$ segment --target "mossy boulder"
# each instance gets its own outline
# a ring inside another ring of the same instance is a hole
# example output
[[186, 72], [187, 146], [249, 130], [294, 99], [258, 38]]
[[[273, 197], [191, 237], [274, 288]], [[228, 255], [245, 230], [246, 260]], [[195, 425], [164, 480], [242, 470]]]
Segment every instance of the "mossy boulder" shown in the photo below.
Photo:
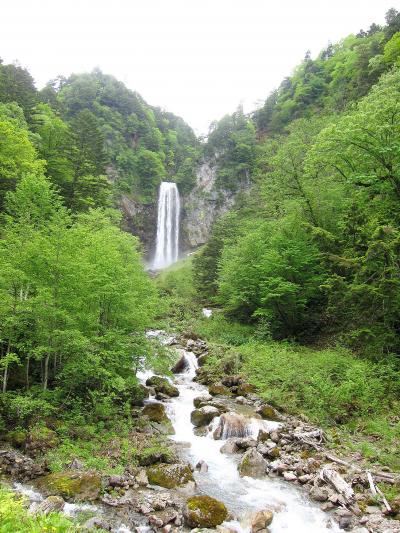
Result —
[[144, 401], [149, 397], [150, 393], [149, 389], [143, 385], [139, 384], [133, 388], [131, 392], [130, 401], [132, 407], [140, 407], [144, 405]]
[[162, 487], [170, 489], [184, 485], [189, 482], [194, 481], [193, 475], [190, 467], [186, 464], [168, 464], [162, 463], [160, 464], [154, 465], [147, 468], [147, 475], [150, 484], [158, 485]]
[[97, 473], [84, 471], [65, 471], [63, 472], [52, 473], [41, 478], [37, 482], [37, 487], [44, 495], [57, 495], [67, 499], [82, 501], [93, 501], [99, 498], [102, 487], [101, 478]]
[[154, 388], [156, 393], [165, 395], [169, 397], [175, 397], [179, 396], [179, 392], [177, 388], [173, 385], [170, 382], [167, 378], [159, 376], [152, 376], [146, 380], [146, 385]]
[[199, 427], [207, 425], [216, 417], [220, 415], [219, 409], [213, 406], [207, 405], [206, 406], [193, 410], [191, 414], [191, 421], [194, 426]]
[[32, 428], [29, 432], [27, 436], [25, 446], [26, 450], [30, 455], [35, 456], [55, 447], [59, 444], [59, 440], [56, 432], [50, 429], [45, 426], [38, 426]]
[[255, 388], [252, 384], [248, 383], [240, 383], [242, 384], [238, 385], [236, 393], [239, 396], [245, 396], [248, 394], [254, 393], [256, 389]]
[[184, 514], [187, 525], [191, 527], [215, 528], [227, 519], [228, 513], [226, 506], [221, 502], [209, 496], [202, 495], [192, 497], [187, 500]]
[[27, 437], [27, 433], [26, 431], [21, 429], [22, 430], [15, 430], [9, 431], [6, 435], [6, 436], [5, 440], [13, 446], [13, 447], [20, 448], [24, 447]]
[[169, 422], [169, 419], [166, 413], [165, 407], [162, 403], [155, 402], [146, 404], [142, 411], [142, 415], [147, 416], [150, 421], [161, 423], [164, 422]]
[[264, 404], [258, 408], [256, 412], [264, 419], [274, 421], [278, 421], [281, 419], [279, 413], [271, 406], [267, 404]]
[[214, 383], [209, 386], [209, 393], [213, 396], [220, 395], [224, 395], [228, 396], [232, 395], [232, 393], [229, 388], [221, 383]]

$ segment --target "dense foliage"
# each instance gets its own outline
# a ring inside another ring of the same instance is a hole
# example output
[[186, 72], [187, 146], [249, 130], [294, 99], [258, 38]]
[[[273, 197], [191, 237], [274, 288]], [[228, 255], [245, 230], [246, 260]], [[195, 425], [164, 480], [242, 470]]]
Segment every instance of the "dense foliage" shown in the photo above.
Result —
[[268, 337], [311, 341], [332, 336], [358, 351], [376, 359], [383, 359], [389, 352], [400, 353], [400, 326], [399, 197], [400, 193], [399, 154], [400, 72], [398, 68], [400, 15], [392, 9], [387, 15], [387, 24], [383, 29], [373, 25], [370, 30], [348, 38], [324, 52], [314, 61], [308, 57], [279, 91], [273, 103], [271, 97], [255, 116], [259, 140], [255, 148], [251, 177], [254, 184], [250, 196], [238, 203], [235, 211], [217, 222], [211, 238], [194, 262], [200, 291], [204, 298], [212, 298], [232, 317], [246, 323], [258, 323]]

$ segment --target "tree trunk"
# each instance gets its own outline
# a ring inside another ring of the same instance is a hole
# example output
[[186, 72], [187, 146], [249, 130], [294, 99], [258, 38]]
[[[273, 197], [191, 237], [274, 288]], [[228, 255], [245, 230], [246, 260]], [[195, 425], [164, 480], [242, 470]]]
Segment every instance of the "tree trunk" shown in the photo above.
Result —
[[4, 368], [3, 378], [3, 382], [2, 389], [3, 394], [5, 393], [7, 389], [8, 373], [8, 364], [6, 364]]
[[49, 366], [49, 362], [50, 354], [47, 354], [44, 361], [44, 369], [43, 386], [43, 390], [47, 390], [48, 386], [48, 380]]

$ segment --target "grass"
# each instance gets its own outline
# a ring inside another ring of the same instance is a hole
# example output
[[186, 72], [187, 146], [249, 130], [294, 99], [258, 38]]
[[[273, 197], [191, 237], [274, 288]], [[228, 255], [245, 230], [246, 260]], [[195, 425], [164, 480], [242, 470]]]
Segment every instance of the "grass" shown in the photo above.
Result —
[[54, 532], [61, 533], [74, 533], [80, 531], [79, 527], [65, 517], [58, 513], [52, 513], [46, 516], [29, 514], [24, 503], [24, 498], [20, 497], [5, 487], [0, 487], [0, 533], [50, 533]]

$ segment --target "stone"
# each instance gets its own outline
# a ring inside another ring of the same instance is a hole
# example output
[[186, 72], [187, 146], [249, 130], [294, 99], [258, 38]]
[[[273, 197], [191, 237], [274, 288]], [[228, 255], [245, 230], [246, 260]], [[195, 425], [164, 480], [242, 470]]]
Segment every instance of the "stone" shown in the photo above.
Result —
[[345, 517], [340, 517], [339, 522], [339, 528], [342, 529], [348, 529], [352, 524], [352, 518], [348, 516], [343, 516]]
[[52, 473], [37, 480], [37, 487], [44, 495], [58, 495], [64, 498], [82, 501], [93, 501], [99, 498], [102, 487], [101, 479], [98, 473], [85, 471], [66, 471], [62, 472]]
[[190, 467], [186, 464], [168, 464], [163, 463], [154, 465], [147, 468], [147, 476], [150, 484], [158, 485], [170, 489], [184, 485], [189, 482], [194, 481], [193, 475]]
[[300, 482], [300, 483], [305, 484], [312, 480], [313, 478], [313, 476], [309, 474], [306, 474], [299, 476], [298, 479]]
[[247, 396], [247, 395], [252, 393], [255, 392], [255, 387], [252, 385], [248, 383], [242, 383], [238, 385], [236, 393], [240, 396]]
[[202, 407], [207, 404], [213, 400], [213, 398], [210, 394], [207, 394], [194, 398], [193, 403], [196, 408], [198, 408]]
[[149, 398], [150, 394], [150, 390], [142, 384], [137, 384], [132, 391], [132, 394], [130, 398], [130, 402], [131, 406], [135, 407], [140, 407], [144, 405], [144, 401]]
[[276, 410], [271, 406], [267, 404], [264, 404], [257, 408], [256, 412], [264, 419], [274, 421], [279, 421], [280, 417]]
[[196, 465], [196, 470], [197, 470], [201, 473], [205, 473], [208, 471], [208, 467], [207, 463], [203, 460], [200, 460]]
[[108, 531], [112, 531], [112, 527], [106, 522], [101, 518], [97, 517], [93, 517], [89, 519], [81, 526], [83, 530], [86, 530], [91, 531], [100, 529], [101, 530]]
[[222, 453], [229, 454], [235, 454], [239, 452], [239, 448], [235, 441], [235, 439], [228, 439], [225, 443], [220, 449], [221, 454]]
[[184, 513], [186, 524], [191, 527], [198, 528], [196, 527], [205, 528], [214, 528], [224, 522], [228, 516], [228, 511], [223, 503], [209, 496], [203, 495], [191, 497], [187, 500]]
[[238, 466], [238, 470], [241, 477], [246, 476], [258, 478], [265, 476], [267, 470], [268, 464], [266, 460], [262, 456], [255, 448], [251, 448], [246, 451], [241, 460]]
[[109, 485], [112, 487], [120, 487], [124, 486], [125, 482], [125, 480], [123, 476], [119, 475], [111, 475], [109, 478]]
[[236, 438], [235, 441], [237, 445], [240, 449], [246, 450], [250, 448], [255, 448], [257, 445], [257, 441], [251, 437], [243, 437], [241, 438]]
[[236, 398], [236, 402], [240, 404], [245, 404], [247, 401], [245, 397], [243, 396], [239, 396]]
[[146, 385], [154, 388], [155, 392], [163, 394], [169, 397], [175, 397], [179, 396], [179, 392], [177, 388], [173, 385], [170, 382], [167, 378], [159, 376], [152, 376], [146, 380]]
[[184, 372], [188, 367], [188, 362], [185, 356], [183, 354], [180, 358], [171, 369], [171, 372], [175, 374], [179, 374]]
[[149, 482], [146, 471], [147, 470], [141, 469], [135, 477], [135, 479], [139, 486], [146, 486], [150, 483]]
[[65, 502], [63, 498], [59, 496], [49, 496], [38, 505], [35, 510], [35, 514], [40, 514], [47, 515], [53, 512], [60, 512], [64, 508]]
[[221, 395], [229, 396], [232, 394], [231, 393], [230, 389], [221, 383], [214, 383], [209, 386], [209, 392], [212, 396]]
[[314, 501], [323, 502], [327, 501], [329, 497], [329, 493], [327, 489], [319, 487], [313, 487], [310, 491], [310, 496]]
[[210, 406], [205, 406], [194, 410], [191, 414], [191, 422], [194, 426], [199, 427], [207, 425], [216, 417], [219, 416], [219, 411], [216, 407]]
[[39, 455], [46, 451], [55, 448], [59, 444], [59, 440], [57, 434], [52, 430], [44, 426], [39, 426], [32, 429], [28, 434], [25, 444], [25, 448], [26, 452], [30, 455], [35, 456]]
[[226, 439], [234, 437], [240, 438], [247, 437], [250, 431], [249, 420], [244, 416], [234, 412], [230, 412], [221, 414], [218, 426], [214, 432], [213, 436], [216, 440], [221, 438]]
[[76, 458], [75, 457], [67, 467], [70, 469], [77, 470], [83, 470], [84, 468], [84, 464], [83, 462]]
[[147, 416], [150, 421], [161, 423], [164, 422], [170, 422], [166, 412], [165, 406], [161, 403], [157, 402], [153, 402], [145, 405], [142, 411], [142, 415]]
[[257, 533], [265, 529], [271, 524], [273, 519], [273, 515], [272, 511], [268, 510], [264, 510], [256, 513], [251, 521], [251, 533]]
[[223, 385], [230, 388], [231, 387], [237, 386], [241, 384], [243, 382], [243, 378], [239, 375], [226, 375], [228, 376], [224, 376], [221, 380], [222, 385]]
[[292, 482], [297, 480], [297, 477], [295, 473], [291, 471], [287, 471], [283, 473], [283, 478], [284, 476], [285, 481]]

